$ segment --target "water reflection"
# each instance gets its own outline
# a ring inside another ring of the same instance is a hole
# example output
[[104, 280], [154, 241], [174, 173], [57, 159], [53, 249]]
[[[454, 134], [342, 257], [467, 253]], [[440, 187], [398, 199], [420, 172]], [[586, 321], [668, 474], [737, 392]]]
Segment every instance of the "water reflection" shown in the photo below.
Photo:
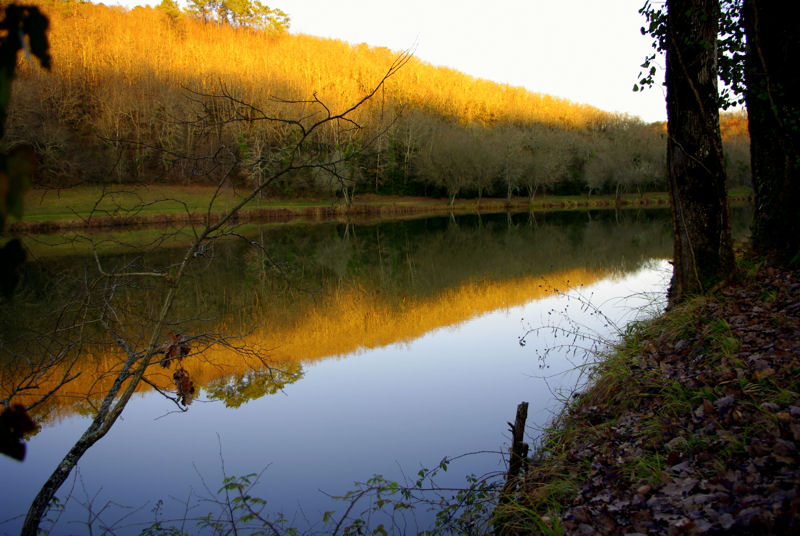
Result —
[[[184, 293], [175, 307], [171, 329], [189, 340], [190, 350], [180, 363], [197, 389], [189, 412], [175, 415], [156, 389], [175, 395], [175, 368], [152, 367], [139, 398], [132, 400], [114, 429], [82, 459], [74, 490], [84, 487], [87, 498], [100, 491], [115, 503], [139, 508], [139, 514], [109, 506], [104, 519], [135, 519], [145, 524], [155, 501], [165, 499], [173, 516], [180, 516], [188, 488], [199, 486], [198, 473], [216, 487], [223, 458], [228, 474], [245, 474], [268, 466], [266, 482], [258, 491], [274, 511], [294, 512], [300, 504], [313, 523], [331, 506], [318, 490], [341, 494], [356, 480], [378, 472], [394, 479], [447, 456], [475, 450], [497, 451], [504, 442], [505, 423], [520, 400], [530, 400], [531, 433], [546, 422], [557, 403], [550, 388], [570, 384], [574, 362], [554, 359], [543, 383], [534, 352], [551, 343], [543, 338], [521, 349], [516, 340], [525, 328], [519, 320], [540, 318], [564, 304], [554, 291], [585, 284], [605, 300], [645, 289], [663, 293], [663, 263], [653, 266], [651, 259], [665, 258], [672, 252], [667, 212], [599, 212], [430, 219], [369, 225], [340, 224], [239, 228], [237, 237], [211, 244], [195, 261]], [[109, 286], [97, 274], [95, 261], [82, 255], [51, 254], [26, 268], [20, 299], [3, 307], [0, 398], [23, 378], [36, 376], [36, 383], [15, 396], [35, 397], [51, 388], [66, 373], [56, 368], [43, 375], [18, 358], [26, 348], [65, 352], [80, 357], [70, 373], [81, 373], [56, 396], [35, 409], [36, 418], [48, 424], [29, 444], [29, 458], [21, 465], [0, 458], [0, 472], [14, 483], [14, 493], [0, 489], [0, 501], [10, 516], [25, 511], [38, 487], [83, 428], [122, 358], [105, 331], [93, 324], [85, 327], [80, 339], [65, 318], [78, 309], [71, 296], [109, 300], [129, 341], [142, 343], [162, 288], [145, 280]], [[173, 263], [180, 249], [143, 249], [136, 253], [120, 253], [117, 247], [101, 256], [104, 267], [136, 270]], [[501, 458], [494, 453], [446, 475], [457, 486], [465, 474], [501, 469]], [[46, 341], [27, 334], [46, 333], [52, 322], [61, 322], [63, 338]], [[85, 519], [85, 508], [74, 504], [65, 519]], [[14, 521], [0, 529], [14, 532]]]
[[[637, 269], [645, 259], [670, 255], [670, 237], [664, 212], [524, 214], [435, 218], [369, 225], [333, 224], [243, 228], [238, 231], [246, 240], [232, 239], [210, 245], [195, 261], [191, 277], [174, 309], [175, 327], [188, 334], [203, 334], [176, 371], [153, 367], [140, 390], [177, 391], [182, 401], [190, 383], [205, 390], [205, 396], [234, 408], [253, 398], [275, 393], [303, 376], [304, 367], [314, 361], [413, 340], [437, 328], [455, 325], [491, 311], [516, 306], [569, 286], [589, 284], [609, 275]], [[68, 329], [58, 332], [63, 339], [43, 342], [39, 335], [56, 310], [63, 316], [75, 294], [80, 296], [80, 283], [98, 271], [94, 259], [77, 255], [51, 256], [26, 267], [20, 299], [3, 311], [6, 324], [0, 400], [26, 375], [36, 374], [36, 382], [15, 396], [21, 403], [43, 397], [68, 375], [77, 376], [34, 412], [43, 423], [74, 413], [85, 415], [92, 412], [122, 362], [121, 352], [101, 329], [88, 336], [82, 328], [79, 343], [70, 343]], [[151, 304], [158, 303], [159, 286], [134, 283], [114, 287], [115, 312], [129, 339], [143, 341], [152, 317]], [[15, 358], [15, 346], [24, 347], [35, 341], [39, 345], [59, 345], [80, 355], [77, 365], [67, 358], [45, 371], [30, 371]], [[134, 254], [106, 254], [100, 260], [107, 269], [143, 270], [152, 266], [166, 266], [178, 258], [181, 250], [161, 248]], [[117, 246], [127, 238], [103, 241]]]
[[289, 384], [299, 380], [303, 377], [303, 371], [300, 363], [290, 363], [283, 370], [277, 370], [271, 367], [267, 367], [263, 370], [252, 370], [242, 373], [236, 373], [232, 376], [211, 380], [205, 387], [205, 393], [209, 400], [221, 400], [227, 408], [237, 408], [248, 401], [258, 399], [266, 395], [274, 394], [283, 389]]

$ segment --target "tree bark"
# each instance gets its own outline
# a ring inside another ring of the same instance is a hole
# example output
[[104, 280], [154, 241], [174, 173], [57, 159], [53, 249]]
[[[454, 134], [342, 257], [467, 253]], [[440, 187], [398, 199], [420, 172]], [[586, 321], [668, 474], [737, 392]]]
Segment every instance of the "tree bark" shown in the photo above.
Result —
[[747, 88], [745, 94], [751, 143], [751, 167], [755, 206], [752, 241], [755, 249], [762, 253], [773, 254], [780, 261], [796, 261], [800, 252], [800, 143], [798, 136], [800, 130], [800, 72], [794, 64], [800, 54], [800, 35], [796, 28], [796, 22], [800, 16], [800, 6], [797, 2], [781, 3], [760, 0], [745, 0], [743, 11], [743, 17], [747, 43], [745, 72]]
[[719, 3], [715, 0], [668, 0], [666, 74], [668, 130], [667, 156], [674, 238], [674, 270], [669, 295], [670, 306], [690, 296], [709, 289], [717, 282], [730, 276], [734, 267], [728, 215], [726, 178], [719, 125], [717, 78], [717, 52], [716, 43], [719, 21]]

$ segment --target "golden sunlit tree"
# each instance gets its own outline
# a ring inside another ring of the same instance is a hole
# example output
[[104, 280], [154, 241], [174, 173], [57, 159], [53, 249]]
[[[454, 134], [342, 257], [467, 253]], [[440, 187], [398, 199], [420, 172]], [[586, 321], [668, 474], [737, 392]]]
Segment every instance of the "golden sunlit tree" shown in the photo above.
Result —
[[[288, 15], [279, 9], [273, 9], [257, 0], [188, 0], [188, 12], [199, 17], [205, 22], [215, 22], [219, 24], [225, 24], [235, 27], [247, 27], [252, 29], [277, 33], [282, 33], [288, 30], [290, 21]], [[177, 5], [173, 0], [163, 0], [162, 7], [170, 13], [174, 13]], [[164, 3], [171, 3], [165, 7]]]
[[[94, 250], [99, 278], [87, 285], [86, 299], [70, 301], [76, 323], [70, 327], [77, 337], [75, 344], [68, 347], [61, 359], [73, 361], [84, 347], [87, 325], [96, 326], [91, 335], [117, 347], [119, 358], [112, 369], [105, 372], [111, 379], [111, 384], [91, 410], [91, 423], [66, 454], [39, 491], [28, 512], [22, 530], [23, 535], [37, 535], [41, 520], [52, 503], [53, 498], [83, 455], [108, 433], [141, 383], [147, 381], [147, 371], [157, 365], [166, 366], [178, 362], [173, 376], [177, 393], [172, 399], [179, 408], [190, 403], [195, 388], [189, 371], [182, 366], [181, 360], [192, 352], [192, 338], [166, 331], [181, 321], [175, 309], [188, 272], [204, 261], [204, 252], [218, 240], [234, 232], [231, 227], [239, 211], [274, 181], [301, 171], [310, 172], [342, 165], [356, 154], [339, 155], [320, 149], [319, 139], [343, 138], [358, 130], [359, 126], [354, 117], [409, 60], [408, 55], [399, 55], [354, 103], [340, 107], [329, 105], [317, 97], [280, 102], [281, 106], [277, 111], [267, 106], [271, 102], [252, 104], [223, 89], [216, 93], [193, 92], [193, 98], [202, 104], [204, 114], [195, 118], [208, 143], [218, 145], [205, 158], [208, 164], [225, 168], [217, 172], [216, 192], [210, 201], [201, 222], [192, 224], [191, 241], [182, 253], [163, 266], [132, 268], [128, 264], [115, 268], [104, 265]], [[281, 162], [264, 168], [269, 170], [233, 205], [216, 216], [214, 209], [223, 188], [230, 185], [239, 169], [239, 156], [224, 145], [221, 138], [225, 126], [248, 123], [277, 124], [286, 128], [286, 143]], [[115, 299], [126, 285], [138, 286], [140, 281], [149, 281], [144, 287], [151, 295], [153, 302], [138, 322], [133, 322], [121, 311], [128, 308], [128, 301]], [[172, 150], [169, 155], [189, 163], [196, 161], [194, 154], [180, 155]], [[136, 150], [139, 144], [128, 143], [121, 148]]]
[[[224, 126], [219, 122], [195, 122], [197, 116], [235, 117], [237, 107], [202, 96], [221, 92], [220, 80], [229, 94], [247, 103], [268, 102], [272, 115], [296, 113], [292, 102], [315, 94], [329, 106], [340, 107], [355, 100], [393, 57], [391, 50], [286, 32], [288, 16], [256, 2], [195, 2], [183, 13], [173, 0], [164, 0], [158, 8], [139, 7], [129, 10], [88, 3], [41, 2], [41, 8], [52, 19], [53, 73], [42, 73], [23, 59], [20, 69], [19, 87], [8, 123], [8, 142], [33, 144], [42, 165], [36, 179], [38, 185], [65, 186], [79, 182], [209, 183], [216, 179], [202, 156], [223, 143], [242, 166], [235, 174], [245, 183], [259, 180], [265, 155], [277, 156], [285, 141], [282, 125], [255, 122]], [[546, 130], [579, 133], [614, 120], [612, 116], [595, 108], [466, 75], [412, 58], [404, 70], [387, 83], [379, 96], [352, 114], [365, 133], [347, 143], [377, 142], [348, 174], [379, 192], [401, 189], [415, 193], [442, 191], [436, 176], [426, 177], [411, 157], [426, 148], [422, 135], [432, 123], [442, 122], [477, 134], [482, 148], [491, 145], [494, 128], [504, 126], [535, 131]], [[308, 176], [289, 185], [279, 180], [264, 194], [302, 195], [306, 193], [345, 196], [337, 179]], [[508, 195], [508, 180], [500, 187], [501, 163], [478, 182], [461, 186], [458, 195]], [[319, 136], [327, 151], [345, 150], [347, 146], [330, 136]], [[170, 153], [198, 156], [193, 167], [178, 166]], [[505, 146], [506, 159], [522, 152]], [[498, 180], [487, 187], [489, 175]], [[252, 18], [268, 10], [266, 18]]]

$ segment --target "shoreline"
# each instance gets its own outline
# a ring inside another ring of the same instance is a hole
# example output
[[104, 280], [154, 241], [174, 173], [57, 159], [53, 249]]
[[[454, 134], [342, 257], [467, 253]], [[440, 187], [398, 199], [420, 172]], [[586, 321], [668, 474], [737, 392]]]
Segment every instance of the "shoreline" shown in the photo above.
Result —
[[499, 534], [707, 534], [730, 533], [788, 534], [800, 529], [800, 288], [800, 270], [771, 266], [761, 258], [740, 257], [738, 279], [647, 321], [634, 325], [594, 372], [586, 389], [571, 400], [538, 440], [526, 469], [510, 496], [512, 506], [498, 508], [495, 519]]
[[[342, 220], [365, 222], [436, 215], [486, 214], [510, 211], [604, 210], [620, 208], [664, 208], [669, 206], [669, 200], [664, 193], [653, 193], [644, 196], [632, 195], [615, 200], [612, 195], [589, 198], [582, 196], [544, 196], [531, 203], [528, 199], [516, 198], [511, 200], [491, 198], [478, 201], [473, 199], [459, 200], [452, 206], [446, 200], [409, 197], [385, 197], [378, 195], [365, 195], [348, 207], [339, 202], [306, 200], [270, 201], [269, 205], [255, 203], [250, 208], [244, 207], [231, 221], [235, 223], [287, 223], [295, 221], [317, 222]], [[71, 209], [73, 216], [48, 218], [46, 213], [41, 210], [12, 223], [9, 227], [9, 233], [44, 234], [67, 230], [107, 230], [190, 223], [204, 223], [208, 212], [199, 210], [171, 210], [155, 213], [143, 213], [140, 207], [101, 209], [92, 215], [92, 206], [85, 200], [83, 205]], [[730, 197], [731, 203], [747, 203], [751, 197], [737, 194]], [[212, 220], [217, 219], [224, 213], [220, 210], [210, 213]], [[38, 205], [45, 208], [58, 203], [57, 199]], [[45, 197], [34, 192], [31, 196]]]

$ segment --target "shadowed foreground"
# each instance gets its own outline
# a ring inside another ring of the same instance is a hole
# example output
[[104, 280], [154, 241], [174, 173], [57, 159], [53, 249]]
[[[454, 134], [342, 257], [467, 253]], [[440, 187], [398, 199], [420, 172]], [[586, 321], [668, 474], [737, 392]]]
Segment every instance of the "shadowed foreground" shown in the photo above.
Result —
[[596, 373], [592, 387], [576, 399], [545, 435], [513, 505], [499, 513], [506, 523], [504, 533], [627, 534], [789, 534], [798, 531], [800, 500], [800, 297], [800, 272], [776, 269], [759, 263], [751, 267], [743, 280], [672, 311], [657, 320], [634, 327], [618, 349]]

